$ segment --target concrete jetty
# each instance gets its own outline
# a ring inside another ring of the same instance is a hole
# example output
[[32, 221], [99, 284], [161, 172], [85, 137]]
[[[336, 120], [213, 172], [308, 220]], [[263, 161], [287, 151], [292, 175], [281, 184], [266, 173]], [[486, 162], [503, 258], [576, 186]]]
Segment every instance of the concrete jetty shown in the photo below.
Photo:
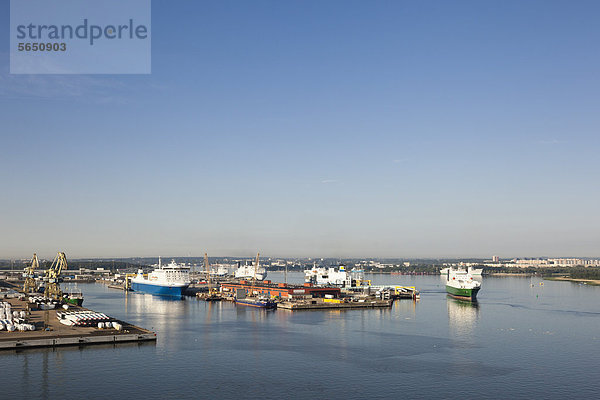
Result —
[[[0, 350], [5, 350], [40, 347], [53, 347], [75, 345], [79, 346], [88, 345], [114, 343], [156, 341], [156, 333], [122, 321], [117, 321], [123, 327], [119, 330], [113, 328], [107, 329], [100, 329], [96, 327], [86, 327], [68, 326], [59, 322], [57, 311], [66, 311], [62, 309], [48, 310], [37, 310], [29, 311], [27, 301], [16, 298], [2, 299], [10, 303], [13, 311], [26, 311], [28, 323], [35, 325], [36, 331], [15, 332], [0, 331]], [[71, 306], [68, 311], [93, 311], [83, 307]]]
[[334, 309], [349, 309], [372, 308], [388, 308], [392, 306], [393, 302], [392, 300], [386, 300], [372, 299], [344, 301], [340, 299], [314, 298], [310, 299], [293, 301], [284, 301], [277, 304], [277, 309], [300, 310]]

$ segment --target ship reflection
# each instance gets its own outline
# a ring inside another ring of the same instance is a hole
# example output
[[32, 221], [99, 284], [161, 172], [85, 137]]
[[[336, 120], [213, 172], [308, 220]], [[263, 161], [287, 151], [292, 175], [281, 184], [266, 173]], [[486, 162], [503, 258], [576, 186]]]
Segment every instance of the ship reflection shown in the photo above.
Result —
[[468, 301], [458, 300], [448, 296], [447, 299], [447, 305], [450, 335], [457, 338], [469, 338], [471, 337], [476, 326], [479, 315], [479, 307], [478, 303]]
[[141, 293], [128, 293], [126, 298], [127, 320], [137, 325], [141, 325], [148, 329], [157, 332], [160, 343], [185, 327], [187, 319], [186, 317], [192, 310], [189, 301]]

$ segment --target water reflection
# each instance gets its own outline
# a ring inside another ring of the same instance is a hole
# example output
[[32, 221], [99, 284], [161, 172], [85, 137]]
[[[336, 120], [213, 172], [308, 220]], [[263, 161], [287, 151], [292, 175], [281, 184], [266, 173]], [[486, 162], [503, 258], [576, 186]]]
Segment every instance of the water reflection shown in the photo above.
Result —
[[479, 306], [477, 302], [473, 302], [460, 300], [447, 296], [447, 304], [449, 327], [451, 337], [471, 339], [479, 317]]
[[156, 332], [158, 336], [158, 346], [161, 347], [176, 344], [171, 339], [177, 337], [177, 333], [183, 330], [188, 323], [193, 301], [189, 301], [138, 293], [127, 293], [125, 304], [128, 321]]
[[416, 309], [419, 302], [410, 300], [395, 300], [393, 307], [393, 311], [396, 316], [406, 319], [415, 318], [416, 316]]

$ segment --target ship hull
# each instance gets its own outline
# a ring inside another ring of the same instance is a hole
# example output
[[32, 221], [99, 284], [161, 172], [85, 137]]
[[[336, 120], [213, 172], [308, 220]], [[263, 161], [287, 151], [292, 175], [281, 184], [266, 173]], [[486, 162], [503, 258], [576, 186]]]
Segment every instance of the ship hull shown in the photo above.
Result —
[[262, 301], [246, 299], [236, 299], [236, 304], [240, 304], [242, 305], [260, 308], [276, 308], [276, 303], [272, 301]]
[[131, 284], [131, 290], [137, 292], [141, 292], [155, 295], [181, 298], [188, 285], [176, 286], [171, 286], [157, 285], [132, 281]]
[[266, 277], [266, 273], [258, 273], [254, 276], [255, 275], [243, 274], [234, 274], [235, 278], [242, 279], [255, 279], [258, 281], [263, 281]]
[[471, 288], [457, 288], [450, 285], [446, 285], [446, 292], [451, 296], [460, 299], [472, 301], [476, 301], [477, 294], [481, 287]]
[[65, 301], [66, 303], [78, 306], [82, 306], [83, 300], [84, 300], [83, 297], [68, 297], [64, 299], [64, 303]]

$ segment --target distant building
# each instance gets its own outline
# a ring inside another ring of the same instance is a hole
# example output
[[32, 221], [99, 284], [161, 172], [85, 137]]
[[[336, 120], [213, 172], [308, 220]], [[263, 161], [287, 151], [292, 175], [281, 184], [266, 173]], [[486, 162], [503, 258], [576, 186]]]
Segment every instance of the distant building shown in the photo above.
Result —
[[495, 255], [492, 257], [492, 262], [499, 262], [499, 256]]
[[556, 258], [552, 259], [547, 260], [554, 265], [559, 266], [565, 267], [569, 266], [600, 266], [600, 260], [596, 259], [589, 259], [567, 258]]
[[549, 263], [547, 259], [543, 259], [538, 258], [534, 259], [514, 259], [513, 262], [517, 265], [515, 266], [525, 268], [528, 267], [544, 267], [548, 266]]

